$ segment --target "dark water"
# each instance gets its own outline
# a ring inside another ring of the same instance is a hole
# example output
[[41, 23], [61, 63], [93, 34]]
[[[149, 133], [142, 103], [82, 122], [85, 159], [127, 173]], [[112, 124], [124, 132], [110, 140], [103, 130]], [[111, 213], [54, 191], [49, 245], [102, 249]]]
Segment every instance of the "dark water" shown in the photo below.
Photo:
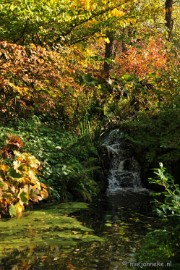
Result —
[[114, 270], [119, 270], [136, 269], [133, 263], [137, 261], [135, 254], [137, 250], [141, 247], [141, 243], [147, 233], [163, 225], [152, 213], [148, 193], [135, 193], [129, 191], [98, 199], [90, 205], [82, 203], [68, 203], [52, 206], [45, 210], [38, 210], [26, 213], [24, 217], [7, 221], [0, 221], [0, 259], [0, 270], [38, 269], [49, 270], [64, 270], [68, 269], [75, 270], [97, 270], [101, 269]]
[[139, 247], [144, 236], [148, 231], [159, 226], [158, 220], [152, 215], [148, 193], [137, 193], [128, 191], [130, 192], [122, 192], [106, 197], [102, 200], [91, 206], [90, 209], [78, 212], [73, 214], [85, 225], [93, 229], [96, 235], [104, 238], [105, 242], [90, 251], [89, 248], [85, 247], [79, 252], [79, 257], [84, 257], [85, 268], [81, 269], [107, 269], [111, 270], [120, 269], [129, 269], [128, 266], [131, 266], [131, 269], [136, 269], [129, 263], [136, 261], [135, 256], [135, 252]]

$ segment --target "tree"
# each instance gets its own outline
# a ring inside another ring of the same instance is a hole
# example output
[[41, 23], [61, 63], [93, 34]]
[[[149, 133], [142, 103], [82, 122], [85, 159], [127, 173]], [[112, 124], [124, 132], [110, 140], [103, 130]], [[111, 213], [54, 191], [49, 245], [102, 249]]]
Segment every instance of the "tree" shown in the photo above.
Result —
[[173, 12], [173, 0], [166, 0], [165, 3], [165, 16], [166, 24], [165, 24], [168, 29], [168, 39], [169, 41], [172, 35], [173, 25], [172, 10]]
[[44, 0], [40, 2], [29, 0], [24, 0], [8, 1], [4, 0], [2, 4], [0, 4], [0, 11], [1, 39], [5, 39], [13, 42], [17, 42], [21, 44], [32, 42], [41, 45], [47, 43], [50, 45], [63, 44], [74, 44], [81, 41], [86, 40], [90, 37], [99, 32], [109, 23], [109, 18], [112, 17], [117, 18], [121, 13], [117, 9], [127, 3], [132, 3], [136, 0], [112, 1], [101, 0], [97, 1], [77, 1], [75, 0], [71, 1], [67, 0], [62, 2], [55, 0], [50, 1]]

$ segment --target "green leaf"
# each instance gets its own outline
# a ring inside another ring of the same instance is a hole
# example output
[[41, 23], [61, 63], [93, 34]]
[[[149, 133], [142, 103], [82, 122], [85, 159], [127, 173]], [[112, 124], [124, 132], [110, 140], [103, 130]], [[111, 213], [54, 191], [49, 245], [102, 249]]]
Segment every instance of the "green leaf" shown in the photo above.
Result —
[[9, 209], [9, 213], [11, 217], [17, 216], [16, 215], [16, 207], [14, 205], [10, 205]]
[[19, 194], [18, 198], [19, 197], [23, 203], [24, 204], [28, 204], [28, 201], [29, 197], [27, 193], [23, 191]]
[[13, 178], [22, 178], [22, 175], [21, 174], [16, 172], [17, 171], [12, 168], [10, 168], [8, 172], [8, 175]]
[[134, 76], [132, 75], [126, 74], [125, 73], [122, 77], [123, 80], [128, 81], [133, 81], [134, 80]]

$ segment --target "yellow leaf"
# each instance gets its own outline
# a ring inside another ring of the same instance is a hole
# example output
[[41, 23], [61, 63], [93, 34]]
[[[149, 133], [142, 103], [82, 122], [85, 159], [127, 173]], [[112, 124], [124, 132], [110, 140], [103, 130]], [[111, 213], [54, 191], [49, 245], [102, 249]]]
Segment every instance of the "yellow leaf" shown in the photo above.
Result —
[[22, 202], [20, 201], [16, 204], [15, 208], [16, 206], [16, 215], [17, 217], [21, 217], [24, 210], [24, 207]]
[[104, 39], [106, 43], [108, 43], [109, 45], [110, 41], [108, 37]]
[[120, 17], [124, 16], [124, 12], [119, 10], [116, 8], [111, 11], [111, 15], [116, 17]]
[[47, 199], [48, 197], [48, 191], [44, 189], [41, 191], [40, 190], [40, 195], [42, 199]]
[[1, 164], [0, 166], [0, 170], [4, 172], [7, 172], [9, 170], [9, 166], [5, 165], [6, 164]]

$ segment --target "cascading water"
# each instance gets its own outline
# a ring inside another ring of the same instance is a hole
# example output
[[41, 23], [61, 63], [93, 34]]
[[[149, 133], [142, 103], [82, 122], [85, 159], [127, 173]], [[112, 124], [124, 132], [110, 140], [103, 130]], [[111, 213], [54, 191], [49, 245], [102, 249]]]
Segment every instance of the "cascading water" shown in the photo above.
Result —
[[142, 185], [140, 175], [140, 166], [133, 156], [128, 146], [127, 141], [123, 133], [117, 129], [111, 131], [108, 136], [103, 142], [102, 146], [106, 148], [109, 160], [110, 160], [110, 169], [108, 175], [108, 185], [107, 194], [113, 194], [123, 190], [138, 191], [145, 190]]

